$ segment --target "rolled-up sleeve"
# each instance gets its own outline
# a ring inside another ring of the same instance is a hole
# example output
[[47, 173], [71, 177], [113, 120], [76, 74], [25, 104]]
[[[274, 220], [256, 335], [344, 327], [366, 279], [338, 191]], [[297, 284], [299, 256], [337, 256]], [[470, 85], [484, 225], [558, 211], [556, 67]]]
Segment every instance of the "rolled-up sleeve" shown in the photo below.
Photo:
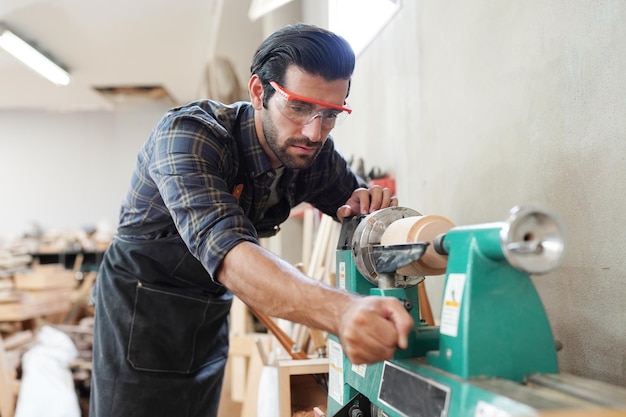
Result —
[[148, 170], [150, 176], [156, 185], [165, 205], [170, 213], [179, 232], [192, 254], [201, 261], [213, 278], [228, 251], [242, 241], [258, 242], [254, 226], [241, 209], [229, 186], [236, 176], [238, 165], [237, 149], [230, 134], [219, 124], [192, 114], [172, 116], [163, 120], [154, 134], [154, 147]]

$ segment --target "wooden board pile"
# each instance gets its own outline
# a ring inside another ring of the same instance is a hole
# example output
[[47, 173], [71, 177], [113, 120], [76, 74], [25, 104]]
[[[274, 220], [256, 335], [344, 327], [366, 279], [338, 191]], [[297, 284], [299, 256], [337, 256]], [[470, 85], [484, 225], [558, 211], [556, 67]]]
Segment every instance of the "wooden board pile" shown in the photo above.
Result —
[[2, 280], [4, 284], [0, 292], [0, 372], [0, 391], [3, 398], [0, 398], [0, 417], [12, 417], [18, 400], [21, 374], [21, 363], [23, 355], [36, 344], [36, 336], [39, 329], [46, 325], [50, 325], [64, 332], [72, 339], [79, 353], [78, 358], [70, 365], [82, 414], [87, 416], [91, 374], [91, 362], [93, 339], [93, 309], [87, 304], [96, 276], [96, 272], [81, 274], [82, 280], [78, 281], [76, 272], [65, 268], [59, 264], [47, 264], [45, 265], [32, 265], [27, 268], [14, 269], [12, 274], [4, 274]]
[[66, 312], [71, 308], [72, 289], [76, 286], [75, 274], [70, 270], [66, 270], [60, 263], [34, 266], [26, 270], [15, 272], [11, 278], [13, 286], [6, 284], [0, 305], [0, 321], [24, 321]]
[[7, 301], [9, 301], [15, 297], [13, 293], [14, 287], [13, 276], [17, 273], [22, 272], [28, 269], [29, 265], [32, 261], [32, 257], [26, 254], [20, 255], [16, 255], [7, 250], [0, 250], [0, 303]]

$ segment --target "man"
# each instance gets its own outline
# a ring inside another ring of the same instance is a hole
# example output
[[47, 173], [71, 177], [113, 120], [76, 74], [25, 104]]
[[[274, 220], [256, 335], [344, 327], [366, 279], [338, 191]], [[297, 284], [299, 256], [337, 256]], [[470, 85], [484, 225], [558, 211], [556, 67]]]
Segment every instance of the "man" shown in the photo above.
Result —
[[299, 24], [281, 29], [263, 42], [253, 58], [248, 86], [251, 101], [227, 105], [204, 99], [169, 111], [156, 126], [139, 155], [130, 188], [121, 210], [119, 229], [103, 260], [95, 293], [96, 311], [93, 378], [90, 417], [177, 416], [193, 417], [216, 416], [228, 347], [228, 314], [233, 294], [258, 311], [331, 332], [339, 336], [345, 352], [353, 363], [371, 363], [390, 358], [396, 347], [405, 347], [413, 321], [396, 298], [362, 297], [330, 287], [304, 276], [295, 268], [258, 245], [258, 237], [273, 235], [295, 205], [305, 201], [338, 220], [398, 204], [388, 189], [377, 187], [367, 188], [338, 153], [329, 134], [337, 121], [351, 111], [345, 102], [355, 61], [353, 52], [345, 40], [328, 31], [309, 25]]

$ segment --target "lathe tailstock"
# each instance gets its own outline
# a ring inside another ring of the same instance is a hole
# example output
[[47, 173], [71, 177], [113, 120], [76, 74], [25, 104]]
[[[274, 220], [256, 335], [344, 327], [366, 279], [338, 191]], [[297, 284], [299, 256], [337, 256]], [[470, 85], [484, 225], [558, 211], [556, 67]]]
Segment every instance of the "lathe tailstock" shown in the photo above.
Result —
[[[546, 209], [530, 206], [513, 208], [505, 221], [461, 227], [440, 216], [425, 216], [408, 208], [394, 207], [344, 221], [337, 249], [337, 286], [359, 294], [393, 296], [402, 301], [416, 322], [406, 350], [398, 350], [392, 360], [370, 365], [353, 365], [347, 359], [338, 340], [331, 335], [327, 344], [330, 362], [328, 416], [368, 417], [372, 416], [443, 417], [494, 417], [547, 415], [551, 412], [611, 410], [619, 415], [626, 415], [626, 388], [558, 372], [557, 348], [545, 310], [529, 275], [547, 273], [559, 266], [564, 255], [565, 243], [564, 229], [559, 218]], [[428, 275], [445, 274], [445, 281], [440, 326], [429, 326], [420, 319], [416, 286]]]

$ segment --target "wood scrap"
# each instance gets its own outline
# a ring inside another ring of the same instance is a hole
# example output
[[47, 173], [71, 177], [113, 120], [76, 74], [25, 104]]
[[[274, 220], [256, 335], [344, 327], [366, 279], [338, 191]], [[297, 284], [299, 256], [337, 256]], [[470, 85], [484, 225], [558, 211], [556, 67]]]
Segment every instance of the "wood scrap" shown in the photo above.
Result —
[[308, 359], [308, 355], [300, 349], [290, 337], [274, 322], [272, 318], [260, 312], [253, 308], [249, 307], [251, 313], [255, 315], [268, 329], [272, 333], [287, 352], [293, 359]]
[[325, 260], [323, 267], [323, 272], [321, 278], [323, 282], [331, 286], [335, 287], [334, 277], [336, 270], [336, 254], [337, 244], [341, 231], [341, 224], [333, 221], [330, 227], [330, 232], [327, 241]]
[[327, 353], [326, 349], [327, 339], [327, 333], [317, 329], [309, 328], [309, 332], [314, 350], [319, 357], [326, 357]]
[[430, 326], [434, 326], [435, 322], [432, 311], [428, 296], [426, 291], [425, 282], [421, 281], [418, 285], [418, 294], [419, 308], [421, 319], [425, 322]]
[[92, 315], [93, 312], [89, 310], [91, 296], [97, 277], [97, 272], [92, 271], [83, 275], [79, 286], [74, 291], [71, 298], [72, 306], [63, 319], [63, 324], [73, 324], [85, 316]]
[[321, 219], [319, 228], [316, 235], [310, 262], [306, 271], [307, 275], [319, 280], [320, 276], [323, 271], [323, 266], [327, 248], [329, 243], [329, 238], [334, 221], [331, 216], [323, 215]]
[[[234, 297], [230, 312], [230, 333], [231, 349], [229, 355], [229, 369], [232, 376], [229, 381], [230, 387], [230, 397], [233, 402], [241, 403], [245, 401], [246, 391], [246, 380], [248, 372], [248, 361], [252, 347], [248, 336], [253, 328], [252, 320], [248, 312], [247, 306], [237, 297]], [[237, 344], [246, 349], [238, 349]]]
[[5, 417], [13, 417], [17, 398], [14, 392], [15, 379], [14, 368], [9, 366], [2, 340], [0, 338], [0, 416]]
[[66, 269], [62, 264], [47, 264], [45, 265], [38, 265], [23, 273], [16, 273], [13, 277], [15, 288], [19, 290], [41, 290], [61, 288], [74, 288], [76, 284], [74, 272]]
[[303, 211], [303, 224], [302, 228], [303, 232], [302, 245], [302, 261], [305, 272], [307, 270], [311, 260], [312, 249], [314, 229], [314, 213], [315, 209], [309, 207]]
[[263, 345], [263, 340], [256, 344], [257, 349], [252, 350], [249, 362], [246, 385], [246, 396], [243, 402], [240, 417], [257, 417], [257, 405], [259, 393], [259, 383], [261, 379], [261, 374], [264, 366], [267, 365], [267, 358], [266, 349]]
[[32, 260], [32, 256], [27, 254], [14, 254], [3, 249], [0, 253], [0, 270], [19, 270], [25, 268]]
[[315, 417], [316, 415], [313, 409], [309, 410], [295, 410], [292, 415], [292, 417]]
[[9, 335], [4, 338], [3, 342], [5, 350], [11, 350], [18, 349], [26, 347], [33, 342], [34, 338], [34, 333], [30, 330], [25, 330], [23, 331], [18, 331]]

